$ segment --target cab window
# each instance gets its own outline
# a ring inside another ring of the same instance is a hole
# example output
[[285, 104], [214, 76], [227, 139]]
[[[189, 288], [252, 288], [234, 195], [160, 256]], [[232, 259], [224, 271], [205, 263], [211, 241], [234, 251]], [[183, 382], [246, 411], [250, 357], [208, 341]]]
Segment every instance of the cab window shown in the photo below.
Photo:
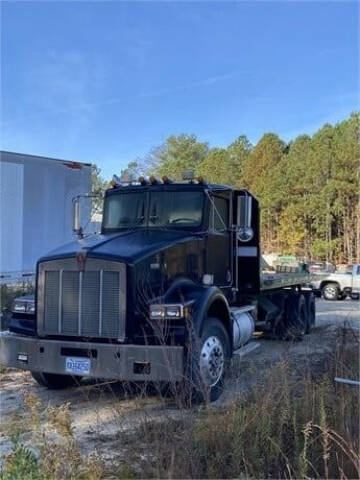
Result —
[[213, 197], [212, 217], [214, 230], [220, 231], [224, 231], [228, 228], [229, 216], [229, 203], [227, 199], [220, 197]]

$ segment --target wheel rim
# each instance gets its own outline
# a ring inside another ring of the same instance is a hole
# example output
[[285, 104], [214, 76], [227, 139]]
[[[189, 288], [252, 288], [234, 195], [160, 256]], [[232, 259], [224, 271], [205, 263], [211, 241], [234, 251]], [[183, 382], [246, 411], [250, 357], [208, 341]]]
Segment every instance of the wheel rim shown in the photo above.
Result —
[[332, 299], [336, 297], [336, 288], [332, 286], [327, 286], [325, 289], [325, 294], [327, 297]]
[[224, 358], [224, 351], [223, 346], [220, 340], [215, 336], [210, 336], [204, 343], [201, 350], [200, 357], [200, 372], [203, 380], [208, 386], [213, 387], [219, 382], [223, 374], [225, 361]]

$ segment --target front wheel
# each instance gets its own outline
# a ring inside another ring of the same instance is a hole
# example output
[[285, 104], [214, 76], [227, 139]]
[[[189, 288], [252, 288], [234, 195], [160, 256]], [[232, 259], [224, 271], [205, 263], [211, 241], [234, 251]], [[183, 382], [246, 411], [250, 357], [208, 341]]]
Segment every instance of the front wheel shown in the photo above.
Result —
[[218, 399], [224, 390], [224, 383], [230, 362], [231, 350], [229, 336], [223, 324], [217, 318], [207, 318], [205, 321], [203, 331], [200, 338], [197, 338], [191, 341], [188, 354], [189, 372], [187, 382], [191, 391], [192, 398], [196, 401], [214, 401]]
[[62, 389], [77, 385], [78, 385], [81, 380], [80, 376], [74, 377], [69, 375], [55, 374], [43, 372], [31, 372], [32, 377], [34, 378], [39, 385], [47, 387], [49, 389]]
[[337, 284], [335, 283], [327, 283], [322, 289], [322, 294], [324, 298], [325, 299], [329, 301], [334, 301], [339, 299], [340, 294], [340, 290]]

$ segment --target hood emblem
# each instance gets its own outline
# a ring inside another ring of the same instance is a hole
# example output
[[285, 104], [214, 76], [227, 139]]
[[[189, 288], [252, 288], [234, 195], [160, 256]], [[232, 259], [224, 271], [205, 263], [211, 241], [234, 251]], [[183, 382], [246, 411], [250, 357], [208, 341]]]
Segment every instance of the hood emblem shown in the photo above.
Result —
[[76, 257], [78, 268], [79, 271], [84, 271], [85, 269], [86, 258], [86, 254], [84, 252], [80, 251], [81, 252], [77, 252]]

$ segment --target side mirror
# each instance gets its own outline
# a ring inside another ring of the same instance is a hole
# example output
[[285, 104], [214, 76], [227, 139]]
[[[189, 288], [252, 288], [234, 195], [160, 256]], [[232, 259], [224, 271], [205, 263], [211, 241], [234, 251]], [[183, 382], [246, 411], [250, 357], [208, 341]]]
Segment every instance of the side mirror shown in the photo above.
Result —
[[80, 198], [76, 196], [73, 200], [73, 230], [76, 235], [81, 236], [83, 231], [81, 224], [81, 211]]
[[249, 195], [242, 195], [237, 197], [237, 238], [242, 242], [247, 242], [251, 240], [254, 236], [254, 232], [252, 226], [252, 197]]

